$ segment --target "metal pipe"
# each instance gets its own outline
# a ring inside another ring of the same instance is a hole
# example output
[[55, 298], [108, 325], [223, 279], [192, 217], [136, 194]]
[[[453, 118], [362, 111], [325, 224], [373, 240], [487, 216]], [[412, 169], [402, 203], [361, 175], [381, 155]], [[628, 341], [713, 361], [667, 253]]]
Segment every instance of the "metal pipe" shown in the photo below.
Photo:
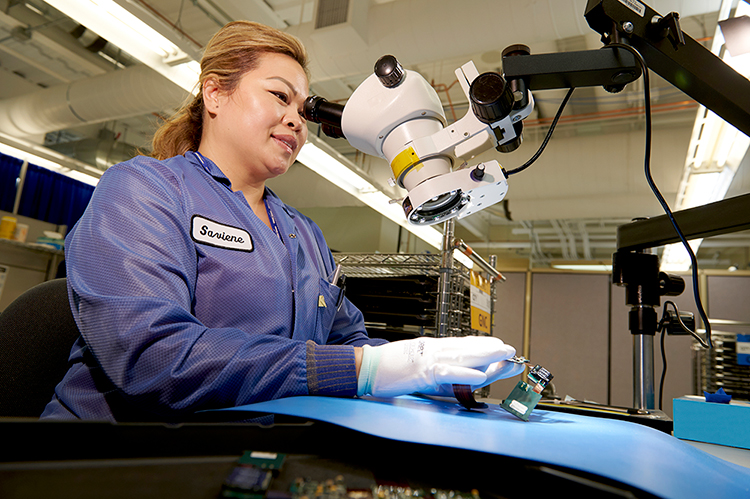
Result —
[[442, 253], [438, 291], [438, 311], [436, 319], [436, 323], [437, 337], [444, 337], [448, 336], [449, 319], [451, 298], [450, 297], [450, 292], [453, 269], [453, 242], [455, 226], [455, 219], [449, 219], [444, 224], [444, 230], [442, 248]]
[[487, 262], [479, 255], [475, 253], [471, 247], [466, 244], [463, 240], [457, 239], [452, 245], [468, 257], [482, 269], [482, 270], [490, 275], [490, 279], [505, 281], [506, 279], [493, 265]]
[[634, 382], [634, 407], [638, 409], [651, 410], [655, 409], [654, 382], [654, 356], [653, 349], [654, 335], [642, 334], [633, 336], [634, 345], [633, 354]]
[[[490, 314], [490, 336], [494, 335], [493, 332], [495, 321], [495, 309], [497, 298], [497, 293], [495, 283], [494, 281], [491, 281], [490, 286], [490, 305], [491, 309]], [[497, 255], [492, 254], [489, 258], [489, 265], [494, 268], [497, 264]]]
[[202, 44], [189, 35], [175, 23], [171, 21], [163, 14], [150, 4], [143, 0], [135, 0], [140, 4], [149, 11], [159, 18], [159, 19], [167, 24], [174, 30], [194, 44], [199, 49], [203, 48]]
[[24, 185], [28, 169], [28, 160], [24, 159], [19, 174], [12, 214], [18, 214], [18, 210], [20, 206], [20, 203]]
[[531, 358], [531, 316], [533, 275], [530, 267], [526, 272], [525, 280], [524, 301], [524, 317], [523, 340], [523, 355], [527, 358]]

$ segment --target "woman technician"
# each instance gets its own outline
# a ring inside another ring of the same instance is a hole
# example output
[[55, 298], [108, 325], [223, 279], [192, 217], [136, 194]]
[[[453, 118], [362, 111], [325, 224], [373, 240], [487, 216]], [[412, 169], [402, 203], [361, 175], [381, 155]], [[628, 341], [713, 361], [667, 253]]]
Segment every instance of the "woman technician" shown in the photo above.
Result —
[[153, 143], [153, 158], [138, 157], [110, 168], [102, 177], [85, 213], [65, 240], [70, 303], [81, 334], [71, 352], [72, 365], [43, 414], [42, 418], [124, 421], [181, 421], [198, 410], [235, 406], [276, 398], [301, 395], [353, 396], [367, 394], [389, 396], [413, 392], [446, 393], [452, 382], [480, 386], [517, 373], [523, 368], [504, 361], [516, 352], [497, 338], [422, 338], [391, 343], [367, 337], [361, 314], [331, 282], [335, 264], [319, 228], [311, 220], [285, 204], [264, 185], [267, 180], [287, 172], [305, 141], [308, 133], [301, 111], [308, 92], [305, 50], [296, 38], [254, 22], [231, 22], [210, 40], [201, 62], [200, 90], [193, 100], [157, 131]]

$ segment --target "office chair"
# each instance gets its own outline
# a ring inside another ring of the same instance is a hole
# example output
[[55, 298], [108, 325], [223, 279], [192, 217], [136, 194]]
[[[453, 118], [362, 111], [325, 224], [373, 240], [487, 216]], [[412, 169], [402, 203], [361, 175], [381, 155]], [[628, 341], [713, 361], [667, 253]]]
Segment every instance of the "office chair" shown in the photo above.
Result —
[[62, 278], [44, 282], [28, 290], [11, 303], [0, 315], [0, 416], [11, 417], [38, 417], [52, 397], [55, 385], [61, 381], [68, 369], [68, 357], [73, 344], [80, 333], [74, 320], [68, 300], [66, 279]]

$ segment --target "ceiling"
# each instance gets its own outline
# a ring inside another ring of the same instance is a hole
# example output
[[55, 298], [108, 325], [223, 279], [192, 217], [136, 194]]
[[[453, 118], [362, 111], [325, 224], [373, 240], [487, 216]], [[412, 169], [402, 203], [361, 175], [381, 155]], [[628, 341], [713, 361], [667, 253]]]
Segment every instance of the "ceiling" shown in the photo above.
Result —
[[[394, 54], [405, 68], [420, 72], [438, 92], [450, 122], [466, 114], [469, 104], [456, 80], [454, 70], [472, 59], [480, 72], [501, 70], [501, 51], [511, 44], [524, 43], [535, 53], [598, 49], [602, 43], [583, 17], [586, 0], [352, 0], [352, 24], [337, 29], [315, 30], [314, 21], [317, 3], [312, 0], [116, 0], [151, 24], [171, 33], [185, 51], [196, 55], [219, 27], [232, 19], [250, 19], [281, 28], [301, 38], [311, 55], [311, 92], [342, 104], [371, 72], [374, 61], [384, 54]], [[608, 260], [615, 249], [616, 227], [636, 217], [650, 217], [663, 213], [643, 176], [645, 146], [642, 78], [615, 95], [595, 87], [576, 89], [544, 154], [527, 170], [510, 178], [507, 200], [457, 223], [457, 234], [481, 254], [528, 258], [540, 266], [552, 260]], [[41, 144], [86, 163], [102, 168], [149, 148], [150, 137], [160, 120], [178, 107], [186, 93], [154, 73], [138, 70], [138, 62], [110, 43], [60, 13], [41, 0], [0, 0], [0, 138], [10, 135]], [[698, 105], [658, 76], [651, 75], [654, 137], [651, 165], [656, 183], [668, 202], [674, 202], [684, 166]], [[272, 184], [283, 200], [299, 209], [364, 205], [299, 164]], [[497, 159], [507, 170], [521, 165], [536, 152], [565, 93], [561, 89], [536, 92], [534, 113], [525, 121], [524, 144], [515, 152], [503, 155], [493, 150], [472, 160]], [[661, 13], [679, 12], [682, 30], [709, 47], [716, 25], [720, 0], [652, 0], [646, 3]], [[705, 240], [698, 255], [703, 268], [749, 267], [750, 235], [737, 234]], [[37, 116], [66, 103], [52, 89], [72, 88], [71, 83], [91, 81], [83, 97], [90, 115], [84, 124], [49, 117], [49, 123], [38, 123]], [[360, 154], [343, 140], [325, 140], [373, 178], [394, 197], [404, 196], [387, 185], [390, 170], [385, 161]], [[42, 92], [50, 94], [25, 113], [33, 118], [34, 133], [23, 134], [4, 125], [2, 113]], [[750, 191], [750, 179], [744, 161], [730, 189], [730, 196]], [[319, 0], [323, 7], [343, 0]], [[317, 125], [311, 124], [311, 133], [318, 134]]]

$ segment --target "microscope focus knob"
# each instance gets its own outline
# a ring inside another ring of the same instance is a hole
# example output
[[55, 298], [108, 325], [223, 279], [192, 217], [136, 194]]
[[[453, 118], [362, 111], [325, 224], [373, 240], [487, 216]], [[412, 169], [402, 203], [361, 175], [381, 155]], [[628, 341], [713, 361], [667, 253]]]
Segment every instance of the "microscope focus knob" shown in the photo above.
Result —
[[405, 76], [405, 72], [403, 68], [395, 57], [391, 55], [385, 55], [378, 60], [375, 65], [374, 72], [382, 84], [387, 88], [393, 88], [399, 85]]
[[514, 101], [513, 93], [511, 88], [500, 74], [493, 72], [488, 72], [480, 75], [472, 82], [469, 93], [472, 109], [477, 118], [484, 123], [493, 123], [508, 116], [513, 107]]

